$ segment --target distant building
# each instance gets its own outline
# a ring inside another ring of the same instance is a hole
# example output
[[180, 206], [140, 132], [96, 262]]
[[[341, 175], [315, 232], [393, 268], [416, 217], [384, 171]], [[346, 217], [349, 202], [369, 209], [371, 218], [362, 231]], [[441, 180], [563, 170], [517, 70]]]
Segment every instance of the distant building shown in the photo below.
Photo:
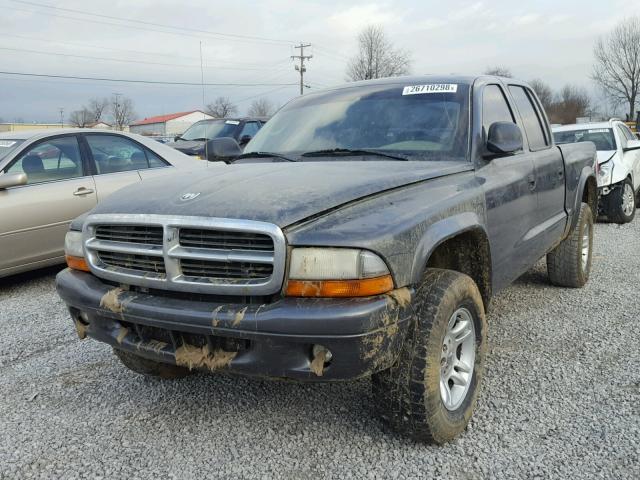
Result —
[[59, 123], [20, 123], [14, 122], [12, 123], [0, 123], [0, 132], [8, 132], [23, 131], [34, 130], [53, 129], [68, 128], [72, 126], [68, 125], [62, 125]]
[[94, 123], [88, 124], [86, 128], [101, 129], [112, 129], [112, 126], [103, 121], [99, 121]]
[[145, 135], [169, 136], [181, 134], [194, 123], [200, 120], [215, 118], [199, 110], [182, 112], [151, 117], [135, 122], [130, 125], [130, 132]]

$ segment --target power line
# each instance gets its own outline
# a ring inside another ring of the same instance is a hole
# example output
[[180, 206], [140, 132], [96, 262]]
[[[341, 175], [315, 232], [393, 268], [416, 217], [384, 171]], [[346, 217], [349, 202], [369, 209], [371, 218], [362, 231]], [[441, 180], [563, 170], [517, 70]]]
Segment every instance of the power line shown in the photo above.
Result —
[[[87, 48], [97, 50], [103, 50], [115, 52], [121, 52], [149, 56], [165, 57], [174, 59], [187, 60], [194, 60], [199, 61], [199, 57], [180, 56], [173, 54], [145, 51], [125, 49], [118, 49], [92, 44], [68, 42], [46, 38], [40, 38], [15, 34], [0, 33], [1, 37], [24, 39], [32, 41], [76, 47]], [[278, 65], [289, 61], [289, 59], [274, 64], [268, 63], [254, 63], [238, 62], [225, 59], [216, 58], [215, 61], [226, 64], [257, 67], [262, 68]]]
[[[262, 43], [269, 43], [288, 44], [293, 43], [293, 41], [281, 39], [225, 33], [198, 29], [138, 20], [106, 15], [80, 10], [53, 6], [51, 5], [23, 0], [9, 0], [16, 3], [59, 11], [90, 16], [123, 22], [136, 23], [141, 25], [145, 25], [162, 28], [166, 28], [186, 32], [190, 32], [221, 37], [225, 37], [231, 40], [242, 41], [248, 41]], [[137, 26], [93, 21], [93, 23], [104, 23], [124, 27], [141, 29]], [[63, 18], [70, 18], [75, 20], [90, 21], [90, 20], [76, 18], [56, 14], [56, 16]], [[164, 33], [169, 33], [180, 34], [176, 32], [161, 32]], [[35, 11], [35, 13], [44, 14], [44, 12]], [[46, 15], [52, 15], [50, 12]]]
[[300, 66], [296, 65], [295, 68], [300, 74], [300, 95], [303, 95], [304, 91], [304, 73], [306, 72], [306, 68], [304, 65], [304, 61], [312, 58], [314, 56], [310, 55], [304, 56], [304, 48], [312, 46], [309, 44], [304, 44], [300, 43], [302, 44], [293, 47], [300, 50], [300, 55], [292, 55], [291, 58], [300, 60]]
[[[114, 58], [112, 57], [102, 57], [86, 55], [67, 54], [56, 52], [47, 52], [43, 51], [17, 48], [4, 47], [0, 47], [0, 50], [16, 52], [22, 52], [41, 55], [47, 55], [74, 58], [97, 60], [106, 61], [126, 63], [132, 63], [148, 65], [188, 68], [201, 68], [202, 65], [196, 65], [154, 62], [139, 60]], [[228, 67], [213, 65], [204, 65], [203, 68], [211, 68], [229, 70], [252, 70], [264, 71], [264, 68], [256, 67]]]
[[[37, 74], [33, 73], [0, 71], [0, 75], [10, 75], [30, 77], [56, 78], [81, 80], [100, 81], [122, 83], [151, 84], [171, 85], [194, 86], [201, 86], [201, 83], [187, 82], [173, 82], [148, 80], [126, 79], [121, 79], [94, 77], [86, 77], [66, 75]], [[232, 86], [243, 87], [266, 86], [287, 86], [296, 85], [296, 83], [205, 83], [204, 86]]]

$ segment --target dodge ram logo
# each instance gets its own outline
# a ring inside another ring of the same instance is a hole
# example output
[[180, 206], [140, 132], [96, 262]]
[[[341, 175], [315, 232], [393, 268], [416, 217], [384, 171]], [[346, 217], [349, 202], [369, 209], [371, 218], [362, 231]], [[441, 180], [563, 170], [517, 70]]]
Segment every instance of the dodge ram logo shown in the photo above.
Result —
[[200, 192], [189, 192], [181, 195], [180, 199], [183, 201], [187, 201], [192, 200], [194, 199], [200, 195]]

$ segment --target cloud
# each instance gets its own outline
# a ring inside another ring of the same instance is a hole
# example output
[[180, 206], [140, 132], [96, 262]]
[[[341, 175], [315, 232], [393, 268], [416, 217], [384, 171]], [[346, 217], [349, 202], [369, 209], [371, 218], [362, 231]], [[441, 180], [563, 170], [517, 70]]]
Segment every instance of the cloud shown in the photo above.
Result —
[[401, 22], [401, 16], [395, 12], [377, 4], [369, 4], [360, 6], [353, 6], [337, 13], [329, 17], [329, 25], [333, 28], [354, 33], [359, 31], [366, 26], [372, 24], [387, 25]]

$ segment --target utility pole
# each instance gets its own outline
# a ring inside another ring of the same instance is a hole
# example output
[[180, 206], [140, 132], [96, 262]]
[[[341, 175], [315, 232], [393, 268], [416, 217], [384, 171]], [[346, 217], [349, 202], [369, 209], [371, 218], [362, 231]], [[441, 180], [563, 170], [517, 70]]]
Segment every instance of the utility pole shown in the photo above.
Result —
[[62, 107], [59, 108], [60, 116], [60, 123], [62, 128], [64, 128], [64, 121], [63, 123], [64, 117], [64, 108]]
[[300, 45], [293, 47], [300, 50], [300, 55], [292, 55], [291, 58], [295, 60], [296, 59], [300, 59], [300, 65], [295, 65], [295, 70], [300, 72], [300, 95], [303, 95], [305, 85], [304, 82], [304, 73], [306, 72], [306, 68], [304, 65], [305, 60], [309, 60], [314, 56], [310, 55], [304, 56], [304, 48], [312, 46], [309, 44], [301, 44]]

